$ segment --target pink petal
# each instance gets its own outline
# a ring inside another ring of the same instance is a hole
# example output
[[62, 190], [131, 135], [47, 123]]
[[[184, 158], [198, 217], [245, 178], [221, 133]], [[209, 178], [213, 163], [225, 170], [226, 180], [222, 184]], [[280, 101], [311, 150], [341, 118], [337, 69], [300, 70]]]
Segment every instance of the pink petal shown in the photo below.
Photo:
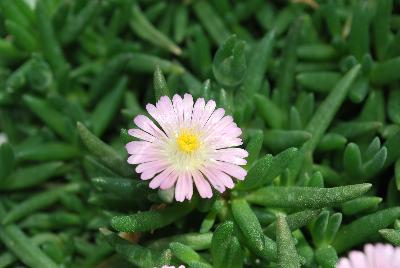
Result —
[[170, 165], [163, 160], [156, 160], [156, 161], [144, 163], [138, 165], [135, 170], [138, 173], [143, 173], [142, 175], [145, 177], [149, 176], [147, 175], [155, 174], [163, 170]]
[[217, 161], [216, 168], [239, 180], [244, 180], [245, 176], [247, 175], [247, 171], [241, 167], [230, 163], [223, 162]]
[[216, 136], [220, 136], [222, 135], [222, 131], [228, 126], [232, 124], [233, 120], [234, 119], [230, 116], [224, 116], [218, 123], [215, 127], [208, 129], [206, 129], [205, 134], [205, 138], [211, 139], [215, 137]]
[[170, 98], [166, 97], [161, 97], [159, 101], [156, 105], [160, 112], [160, 115], [162, 115], [163, 119], [170, 126], [172, 131], [173, 129], [171, 128], [177, 127], [179, 124], [177, 115], [174, 109], [174, 107]]
[[204, 174], [207, 179], [215, 189], [221, 193], [222, 193], [225, 191], [225, 187], [223, 182], [218, 179], [215, 175], [208, 170], [208, 168], [200, 168], [201, 172]]
[[147, 170], [141, 173], [140, 179], [143, 180], [148, 180], [152, 178], [157, 174], [164, 170], [165, 170], [166, 167], [164, 166], [159, 166], [155, 168], [150, 170]]
[[161, 189], [168, 189], [172, 187], [176, 183], [178, 176], [178, 174], [174, 169], [171, 174], [168, 177], [168, 179], [164, 180], [160, 186]]
[[229, 115], [227, 115], [222, 118], [215, 127], [210, 130], [210, 134], [221, 132], [222, 130], [233, 123], [233, 117]]
[[204, 127], [204, 126], [207, 122], [209, 118], [213, 112], [216, 106], [216, 105], [215, 101], [211, 100], [209, 101], [208, 101], [206, 105], [203, 113], [200, 119], [199, 123], [200, 127]]
[[140, 154], [136, 155], [132, 155], [129, 157], [127, 162], [130, 164], [137, 164], [149, 162], [155, 161], [159, 159], [159, 156], [155, 155], [146, 155]]
[[210, 117], [205, 126], [206, 129], [208, 129], [212, 128], [215, 124], [219, 123], [219, 122], [223, 117], [225, 113], [225, 110], [222, 108], [217, 108]]
[[205, 107], [205, 102], [204, 98], [200, 98], [198, 99], [197, 99], [194, 105], [193, 111], [192, 122], [192, 126], [197, 125], [204, 111]]
[[166, 109], [172, 111], [173, 107], [171, 99], [167, 96], [162, 96], [156, 104], [157, 108], [159, 108], [161, 111], [160, 107], [162, 106], [168, 108]]
[[220, 136], [221, 137], [215, 137], [215, 140], [207, 140], [208, 143], [211, 148], [216, 150], [230, 147], [239, 146], [243, 144], [243, 142], [241, 138], [232, 138]]
[[211, 168], [212, 172], [221, 180], [228, 189], [232, 189], [234, 187], [234, 183], [231, 177], [229, 176], [223, 172], [217, 169]]
[[384, 245], [380, 243], [379, 243], [375, 245], [374, 254], [374, 263], [376, 267], [389, 267], [391, 268], [392, 260], [393, 246], [389, 245]]
[[364, 252], [358, 251], [351, 251], [348, 258], [341, 258], [336, 268], [395, 268], [399, 267], [400, 261], [400, 253], [400, 248], [398, 247], [396, 248], [389, 244], [383, 244], [379, 243], [374, 245], [370, 244], [366, 244], [364, 247]]
[[371, 266], [374, 265], [374, 250], [375, 250], [373, 245], [371, 244], [366, 244], [364, 247], [364, 251], [366, 255], [367, 261]]
[[201, 173], [197, 171], [193, 171], [192, 174], [194, 181], [194, 182], [199, 193], [202, 198], [211, 198], [213, 194], [212, 191], [210, 184], [206, 181]]
[[188, 190], [185, 183], [185, 174], [183, 173], [179, 174], [179, 175], [175, 189], [175, 197], [176, 201], [181, 202], [183, 202], [186, 196], [187, 190]]
[[242, 134], [242, 130], [238, 127], [232, 124], [233, 125], [230, 125], [224, 128], [221, 132], [222, 134], [226, 134], [230, 136], [228, 137], [234, 137], [232, 138], [238, 137]]
[[230, 154], [224, 153], [218, 151], [214, 154], [213, 155], [213, 159], [216, 160], [217, 160], [230, 163], [237, 165], [244, 165], [248, 162], [245, 159], [238, 157], [235, 156]]
[[134, 118], [134, 123], [140, 128], [150, 134], [156, 137], [165, 138], [167, 137], [164, 132], [159, 129], [147, 116], [141, 115], [139, 115]]
[[156, 138], [148, 133], [140, 129], [129, 129], [128, 132], [129, 135], [137, 138], [143, 140], [150, 142], [153, 142]]
[[171, 179], [171, 177], [170, 176], [173, 170], [173, 168], [168, 168], [164, 170], [163, 171], [153, 178], [149, 185], [150, 188], [155, 189], [159, 187], [160, 187], [161, 183], [163, 183], [163, 182]]
[[363, 253], [359, 251], [351, 251], [349, 255], [349, 259], [352, 265], [352, 266], [357, 267], [368, 267], [367, 265], [367, 261], [365, 257], [364, 253]]
[[400, 247], [396, 247], [394, 250], [393, 255], [393, 263], [394, 267], [400, 267]]
[[186, 172], [185, 177], [185, 182], [187, 191], [186, 192], [186, 197], [189, 201], [192, 197], [193, 193], [193, 186], [192, 175], [188, 172]]
[[339, 263], [338, 263], [336, 268], [354, 268], [351, 265], [350, 261], [346, 258], [341, 258], [343, 259], [340, 259]]
[[227, 148], [223, 149], [220, 149], [216, 151], [225, 154], [229, 154], [238, 157], [243, 158], [248, 157], [248, 152], [245, 150], [241, 148]]
[[240, 128], [239, 128], [235, 125], [231, 123], [226, 126], [222, 128], [216, 129], [220, 126], [217, 126], [215, 130], [210, 136], [212, 135], [213, 136], [224, 137], [232, 139], [238, 138], [242, 133]]
[[171, 125], [165, 117], [167, 117], [164, 115], [166, 114], [161, 111], [155, 106], [151, 104], [147, 104], [146, 107], [146, 109], [151, 116], [156, 120], [161, 127], [164, 132], [169, 136], [171, 135]]
[[183, 112], [184, 114], [183, 105], [183, 101], [181, 97], [179, 95], [175, 94], [173, 97], [173, 104], [174, 110], [177, 116], [178, 120], [178, 124], [177, 128], [180, 129], [183, 125], [183, 121], [184, 117]]
[[183, 102], [184, 114], [184, 126], [188, 128], [190, 127], [192, 118], [193, 103], [193, 99], [192, 95], [188, 94], [184, 94]]
[[128, 153], [131, 154], [141, 154], [144, 152], [145, 152], [150, 149], [154, 149], [156, 147], [154, 143], [152, 143], [145, 141], [134, 141], [127, 143], [125, 147]]

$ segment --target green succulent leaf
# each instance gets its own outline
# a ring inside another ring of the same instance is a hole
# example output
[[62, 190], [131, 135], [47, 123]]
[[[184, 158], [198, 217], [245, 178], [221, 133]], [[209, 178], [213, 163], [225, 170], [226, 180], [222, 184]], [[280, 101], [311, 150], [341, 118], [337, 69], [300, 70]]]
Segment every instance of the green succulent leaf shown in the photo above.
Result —
[[[384, 209], [374, 213], [365, 216], [355, 220], [347, 225], [343, 226], [338, 232], [333, 242], [332, 246], [334, 246], [338, 253], [340, 253], [352, 247], [364, 242], [372, 235], [378, 233], [379, 230], [385, 228], [394, 222], [400, 215], [400, 207], [394, 207], [392, 208]], [[365, 228], [366, 225], [369, 228]]]
[[4, 183], [3, 182], [10, 174], [13, 170], [15, 166], [15, 157], [14, 152], [12, 147], [9, 143], [5, 143], [0, 145], [0, 185]]
[[215, 55], [213, 62], [213, 73], [218, 82], [225, 86], [229, 87], [233, 87], [239, 85], [243, 80], [245, 76], [247, 68], [246, 62], [245, 51], [245, 42], [240, 40], [234, 35], [232, 35], [220, 46]]
[[338, 187], [328, 188], [302, 187], [267, 187], [261, 188], [253, 192], [246, 196], [246, 200], [252, 203], [265, 206], [288, 208], [321, 208], [334, 205], [346, 201], [351, 200], [360, 196], [366, 192], [371, 188], [371, 184], [357, 184], [355, 185], [351, 185]]
[[228, 221], [223, 223], [217, 227], [213, 234], [211, 246], [211, 252], [213, 259], [213, 267], [226, 267], [226, 265], [234, 265], [231, 267], [242, 267], [243, 264], [242, 253], [238, 239], [234, 236], [234, 227], [233, 222]]
[[383, 229], [379, 230], [379, 232], [382, 236], [384, 238], [391, 243], [397, 246], [399, 246], [400, 244], [400, 232], [399, 230], [389, 229]]
[[146, 248], [136, 244], [131, 243], [121, 238], [107, 229], [99, 229], [107, 241], [109, 243], [113, 246], [116, 251], [127, 259], [131, 263], [136, 265], [140, 267], [152, 267], [158, 263], [158, 259], [160, 256], [158, 253]]
[[115, 171], [121, 175], [125, 175], [127, 176], [131, 173], [128, 165], [116, 151], [108, 145], [103, 142], [87, 129], [82, 123], [78, 122], [77, 124], [78, 132], [83, 142], [90, 151], [103, 162], [106, 166]]
[[249, 205], [245, 200], [242, 199], [232, 200], [232, 213], [236, 222], [244, 237], [247, 241], [247, 244], [254, 250], [258, 252], [263, 252], [265, 243], [264, 236], [261, 226], [256, 216]]
[[278, 262], [278, 266], [282, 268], [285, 267], [295, 268], [296, 267], [301, 267], [300, 263], [300, 259], [296, 250], [295, 246], [294, 239], [291, 234], [291, 232], [284, 216], [278, 214], [276, 227], [277, 241], [277, 248]]
[[163, 209], [143, 212], [139, 212], [135, 214], [126, 216], [116, 216], [112, 218], [111, 223], [112, 227], [119, 231], [126, 232], [139, 232], [148, 231], [160, 228], [170, 224], [189, 213], [193, 208], [193, 203], [185, 203], [171, 206]]

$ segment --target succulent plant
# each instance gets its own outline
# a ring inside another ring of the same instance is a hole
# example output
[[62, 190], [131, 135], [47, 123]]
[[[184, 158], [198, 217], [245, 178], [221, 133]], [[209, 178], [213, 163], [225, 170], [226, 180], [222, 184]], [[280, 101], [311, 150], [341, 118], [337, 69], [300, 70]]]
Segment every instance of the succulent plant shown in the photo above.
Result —
[[[336, 267], [341, 257], [362, 247], [380, 252], [384, 248], [397, 252], [393, 246], [367, 245], [374, 242], [384, 242], [400, 247], [400, 17], [398, 0], [362, 1], [301, 0], [297, 1], [217, 1], [43, 0], [0, 0], [0, 267], [170, 267], [305, 267]], [[343, 258], [339, 265], [346, 265], [349, 259]], [[180, 173], [176, 177], [170, 176], [177, 169]]]

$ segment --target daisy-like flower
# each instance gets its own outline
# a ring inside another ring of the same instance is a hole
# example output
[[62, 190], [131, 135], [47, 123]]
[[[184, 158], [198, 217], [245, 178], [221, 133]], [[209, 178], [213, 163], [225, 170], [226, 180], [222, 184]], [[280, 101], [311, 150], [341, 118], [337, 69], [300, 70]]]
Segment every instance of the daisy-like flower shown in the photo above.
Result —
[[366, 244], [364, 247], [364, 252], [358, 251], [351, 251], [348, 257], [341, 258], [337, 264], [337, 268], [396, 268], [400, 267], [400, 247], [394, 247], [389, 244], [378, 244], [380, 243], [374, 245], [370, 244]]
[[239, 165], [245, 165], [248, 154], [246, 150], [236, 147], [242, 145], [241, 130], [233, 121], [232, 115], [225, 115], [224, 109], [216, 107], [215, 101], [211, 100], [207, 102], [202, 98], [197, 99], [195, 103], [191, 94], [185, 94], [183, 99], [177, 94], [171, 99], [164, 95], [155, 105], [147, 104], [146, 109], [156, 123], [146, 116], [142, 115], [135, 117], [134, 122], [138, 128], [134, 129], [129, 129], [128, 133], [138, 139], [127, 144], [126, 148], [129, 154], [128, 163], [137, 165], [136, 172], [141, 174], [141, 180], [151, 180], [149, 186], [153, 189], [159, 188], [168, 189], [175, 186], [175, 199], [181, 202], [192, 197], [194, 184], [202, 198], [211, 198], [213, 194], [211, 186], [221, 193], [227, 188], [234, 188], [232, 177], [242, 181], [246, 177], [246, 170]]

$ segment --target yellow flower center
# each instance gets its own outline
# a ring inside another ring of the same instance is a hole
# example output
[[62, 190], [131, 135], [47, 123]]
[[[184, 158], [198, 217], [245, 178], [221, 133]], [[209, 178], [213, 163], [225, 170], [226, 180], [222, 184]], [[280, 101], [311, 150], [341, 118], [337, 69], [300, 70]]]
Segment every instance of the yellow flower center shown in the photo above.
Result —
[[189, 131], [182, 131], [177, 138], [177, 142], [179, 150], [186, 153], [191, 153], [197, 150], [199, 146], [199, 141], [197, 136], [196, 135]]

